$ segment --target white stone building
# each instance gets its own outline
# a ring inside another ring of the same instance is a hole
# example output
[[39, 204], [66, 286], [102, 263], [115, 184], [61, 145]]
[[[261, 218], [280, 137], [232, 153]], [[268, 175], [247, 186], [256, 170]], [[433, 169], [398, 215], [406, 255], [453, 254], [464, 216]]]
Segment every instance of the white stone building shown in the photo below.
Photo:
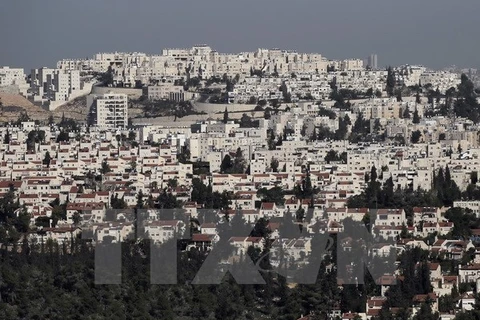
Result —
[[128, 124], [128, 98], [126, 94], [116, 94], [112, 92], [101, 95], [90, 95], [87, 99], [87, 105], [91, 106], [95, 113], [97, 126], [104, 128], [126, 128]]
[[24, 69], [18, 68], [10, 68], [8, 66], [4, 67], [0, 67], [0, 87], [8, 86], [13, 85], [20, 85], [25, 84], [25, 78]]

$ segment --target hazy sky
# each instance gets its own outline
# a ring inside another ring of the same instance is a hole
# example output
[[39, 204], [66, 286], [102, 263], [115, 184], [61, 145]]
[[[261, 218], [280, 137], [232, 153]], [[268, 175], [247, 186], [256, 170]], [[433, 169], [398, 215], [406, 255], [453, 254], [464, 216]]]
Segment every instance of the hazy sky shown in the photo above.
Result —
[[159, 53], [163, 47], [187, 47], [204, 42], [220, 52], [254, 51], [257, 47], [291, 49], [301, 52], [318, 52], [329, 58], [365, 58], [372, 52], [378, 53], [379, 66], [405, 64], [422, 64], [436, 68], [455, 64], [462, 67], [480, 67], [480, 57], [477, 27], [480, 14], [480, 0], [474, 0], [0, 0], [0, 64], [28, 68], [55, 65], [56, 61], [63, 58], [86, 58], [97, 52], [132, 51]]

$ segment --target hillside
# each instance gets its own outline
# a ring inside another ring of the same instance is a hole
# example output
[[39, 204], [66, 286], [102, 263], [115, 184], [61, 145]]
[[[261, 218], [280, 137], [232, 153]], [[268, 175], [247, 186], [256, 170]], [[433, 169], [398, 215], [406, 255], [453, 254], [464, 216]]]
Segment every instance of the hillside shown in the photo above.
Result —
[[[82, 122], [86, 121], [90, 110], [87, 104], [87, 96], [81, 96], [59, 107], [53, 111], [47, 111], [35, 105], [21, 95], [15, 94], [0, 93], [0, 101], [2, 101], [3, 106], [0, 113], [0, 122], [16, 121], [22, 112], [26, 112], [31, 119], [35, 120], [46, 121], [52, 114], [57, 123], [63, 117]], [[197, 105], [188, 103], [182, 103], [178, 104], [170, 101], [157, 101], [153, 102], [149, 101], [131, 100], [129, 106], [129, 118], [138, 118], [147, 115], [147, 118], [163, 117], [168, 116], [174, 117], [176, 112], [179, 118], [189, 115], [207, 115], [204, 110], [212, 106], [208, 104], [197, 109]], [[224, 105], [219, 105], [218, 109], [223, 115]]]
[[50, 114], [49, 112], [33, 104], [21, 95], [16, 94], [0, 93], [0, 99], [2, 106], [0, 112], [0, 122], [6, 122], [13, 121], [17, 120], [19, 116], [22, 112], [26, 112], [31, 119], [36, 120], [47, 120]]
[[63, 113], [66, 118], [70, 118], [77, 121], [86, 121], [89, 112], [89, 108], [87, 106], [87, 96], [85, 95], [77, 98], [71, 101], [51, 112], [53, 114], [55, 121], [59, 121], [62, 117]]

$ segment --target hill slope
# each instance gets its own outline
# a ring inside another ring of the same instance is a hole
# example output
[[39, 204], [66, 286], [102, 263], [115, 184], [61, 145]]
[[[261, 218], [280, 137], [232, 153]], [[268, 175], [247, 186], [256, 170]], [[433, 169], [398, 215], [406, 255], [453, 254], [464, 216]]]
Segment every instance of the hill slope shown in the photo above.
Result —
[[33, 104], [21, 95], [16, 94], [0, 93], [0, 100], [2, 104], [0, 111], [0, 122], [6, 122], [13, 121], [17, 120], [19, 116], [22, 112], [26, 112], [31, 119], [36, 120], [47, 120], [50, 114], [49, 112]]

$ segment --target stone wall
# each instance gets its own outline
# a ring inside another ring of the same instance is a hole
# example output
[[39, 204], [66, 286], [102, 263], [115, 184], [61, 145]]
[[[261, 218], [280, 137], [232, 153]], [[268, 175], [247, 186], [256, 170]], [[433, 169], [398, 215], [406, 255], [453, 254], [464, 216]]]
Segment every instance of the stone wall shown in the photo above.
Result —
[[107, 87], [93, 86], [91, 93], [100, 95], [105, 94], [109, 92], [112, 92], [118, 94], [126, 94], [131, 98], [140, 98], [142, 95], [142, 89], [129, 88], [125, 88]]

